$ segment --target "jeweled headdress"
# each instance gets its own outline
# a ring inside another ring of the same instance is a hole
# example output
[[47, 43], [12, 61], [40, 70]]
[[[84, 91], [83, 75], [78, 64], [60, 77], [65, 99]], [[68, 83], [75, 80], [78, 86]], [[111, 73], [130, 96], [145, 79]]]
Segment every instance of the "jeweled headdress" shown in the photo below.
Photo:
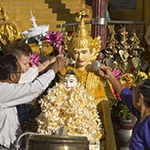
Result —
[[98, 55], [98, 51], [99, 52], [101, 47], [101, 43], [100, 36], [96, 37], [93, 41], [93, 39], [89, 34], [85, 24], [84, 19], [85, 14], [83, 10], [77, 14], [82, 17], [81, 18], [78, 28], [76, 35], [73, 38], [71, 42], [71, 54], [73, 51], [73, 49], [78, 48], [89, 48], [91, 53], [92, 51], [93, 53], [94, 47], [95, 49], [95, 54], [91, 59], [91, 61], [94, 61]]

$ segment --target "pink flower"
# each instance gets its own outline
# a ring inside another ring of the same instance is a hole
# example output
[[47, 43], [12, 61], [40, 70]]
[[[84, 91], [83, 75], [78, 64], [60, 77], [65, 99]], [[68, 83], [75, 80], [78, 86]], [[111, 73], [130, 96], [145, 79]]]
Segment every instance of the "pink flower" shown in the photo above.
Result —
[[41, 59], [39, 54], [37, 53], [33, 54], [29, 53], [30, 55], [30, 67], [34, 66], [35, 64], [37, 66], [41, 64], [40, 61]]
[[[113, 72], [115, 77], [116, 77], [119, 81], [122, 75], [120, 75], [121, 71], [118, 69], [117, 71], [116, 68], [113, 68], [115, 69], [111, 72]], [[118, 76], [119, 75], [121, 76]]]
[[[122, 75], [120, 75], [121, 71], [118, 69], [117, 71], [116, 68], [113, 68], [115, 69], [111, 72], [113, 72], [115, 77], [116, 77], [119, 81]], [[115, 96], [116, 96], [117, 99], [120, 98], [119, 94], [117, 93], [114, 87], [113, 86], [113, 91]]]
[[62, 40], [63, 42], [64, 38], [62, 38], [64, 34], [60, 32], [55, 30], [53, 33], [50, 31], [48, 32], [50, 33], [46, 34], [47, 35], [43, 37], [47, 39], [46, 40], [48, 43], [49, 44], [53, 46], [54, 48], [54, 50], [58, 50], [60, 54], [62, 50]]

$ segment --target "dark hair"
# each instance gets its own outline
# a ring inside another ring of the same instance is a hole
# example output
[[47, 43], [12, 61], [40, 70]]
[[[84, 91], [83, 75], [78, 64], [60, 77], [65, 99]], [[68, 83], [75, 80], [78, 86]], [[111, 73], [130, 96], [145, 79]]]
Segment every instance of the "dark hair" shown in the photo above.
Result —
[[146, 80], [142, 80], [140, 84], [138, 85], [137, 92], [142, 94], [144, 97], [144, 101], [146, 105], [146, 107], [150, 107], [150, 79], [144, 79]]
[[63, 77], [67, 75], [72, 75], [76, 76], [76, 77], [79, 82], [79, 78], [73, 70], [68, 70], [64, 76]]
[[16, 57], [15, 57], [11, 55], [5, 55], [1, 57], [0, 58], [0, 80], [6, 80], [9, 76], [10, 74], [17, 71], [18, 67], [16, 63], [17, 61]]
[[10, 54], [16, 57], [16, 58], [20, 58], [21, 55], [28, 56], [30, 56], [29, 53], [26, 48], [19, 46], [15, 47], [10, 51]]

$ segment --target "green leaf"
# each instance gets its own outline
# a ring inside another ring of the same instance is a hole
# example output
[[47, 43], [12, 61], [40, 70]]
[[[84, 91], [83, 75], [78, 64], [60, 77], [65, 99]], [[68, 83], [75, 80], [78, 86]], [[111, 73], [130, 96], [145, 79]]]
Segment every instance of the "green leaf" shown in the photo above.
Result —
[[126, 117], [124, 113], [123, 117], [124, 121]]
[[118, 116], [119, 118], [121, 115], [121, 113], [119, 113]]

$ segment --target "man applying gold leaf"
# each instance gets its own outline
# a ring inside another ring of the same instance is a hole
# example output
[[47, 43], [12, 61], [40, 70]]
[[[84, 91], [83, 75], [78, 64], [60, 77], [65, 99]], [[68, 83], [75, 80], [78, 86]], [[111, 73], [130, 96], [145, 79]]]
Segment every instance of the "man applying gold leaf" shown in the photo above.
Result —
[[78, 77], [79, 77], [79, 81], [83, 87], [87, 90], [88, 94], [95, 98], [95, 103], [100, 114], [101, 119], [103, 124], [103, 128], [104, 132], [102, 137], [100, 143], [101, 150], [116, 150], [116, 147], [114, 134], [110, 113], [110, 106], [113, 102], [115, 99], [112, 91], [112, 87], [108, 81], [103, 78], [99, 75], [98, 71], [94, 71], [91, 67], [92, 61], [94, 61], [96, 58], [100, 49], [100, 43], [101, 45], [100, 37], [98, 37], [93, 40], [91, 36], [89, 35], [84, 22], [83, 19], [81, 19], [76, 36], [74, 37], [70, 43], [71, 45], [70, 49], [68, 51], [70, 57], [76, 61], [76, 62], [75, 66], [68, 66], [64, 68], [60, 71], [59, 77], [61, 78], [66, 72], [66, 70], [74, 70]]

